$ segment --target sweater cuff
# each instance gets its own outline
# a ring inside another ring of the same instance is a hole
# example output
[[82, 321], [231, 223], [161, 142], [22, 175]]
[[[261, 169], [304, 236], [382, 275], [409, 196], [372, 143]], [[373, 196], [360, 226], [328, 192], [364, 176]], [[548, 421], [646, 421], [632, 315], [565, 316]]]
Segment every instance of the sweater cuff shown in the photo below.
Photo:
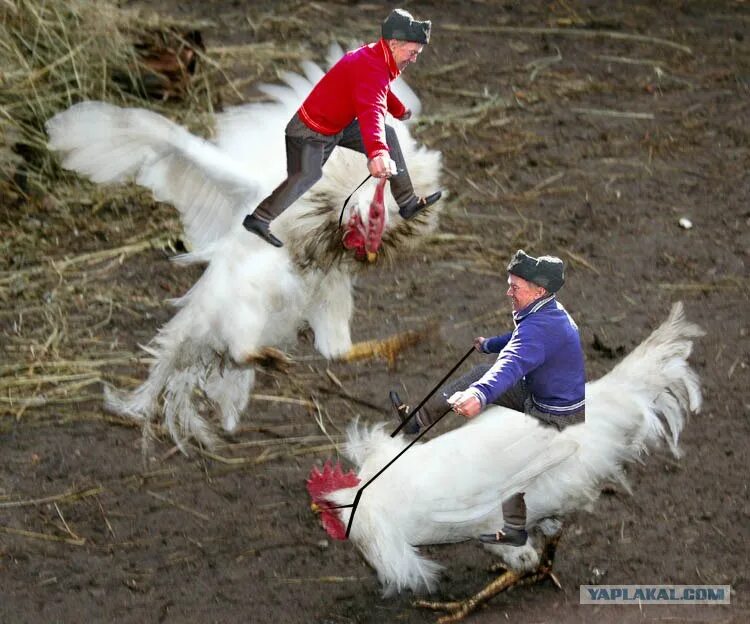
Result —
[[479, 400], [483, 410], [486, 406], [487, 402], [486, 398], [482, 392], [474, 387], [471, 387], [466, 390], [469, 392]]
[[368, 160], [372, 160], [377, 157], [383, 155], [389, 156], [390, 154], [389, 150], [385, 149], [381, 149], [373, 152], [368, 156]]

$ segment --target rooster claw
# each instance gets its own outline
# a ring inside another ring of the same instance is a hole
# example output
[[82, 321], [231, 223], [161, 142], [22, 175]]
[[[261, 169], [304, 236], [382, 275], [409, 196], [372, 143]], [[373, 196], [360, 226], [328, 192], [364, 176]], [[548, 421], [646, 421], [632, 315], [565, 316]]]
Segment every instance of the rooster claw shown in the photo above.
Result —
[[264, 347], [249, 356], [245, 360], [245, 364], [259, 366], [268, 369], [275, 370], [281, 372], [286, 372], [291, 368], [293, 361], [287, 354], [280, 350], [272, 347]]
[[466, 601], [454, 601], [446, 602], [419, 600], [412, 603], [415, 607], [436, 611], [441, 611], [447, 614], [437, 619], [437, 624], [448, 624], [458, 622], [462, 620], [477, 607], [475, 606], [468, 606]]

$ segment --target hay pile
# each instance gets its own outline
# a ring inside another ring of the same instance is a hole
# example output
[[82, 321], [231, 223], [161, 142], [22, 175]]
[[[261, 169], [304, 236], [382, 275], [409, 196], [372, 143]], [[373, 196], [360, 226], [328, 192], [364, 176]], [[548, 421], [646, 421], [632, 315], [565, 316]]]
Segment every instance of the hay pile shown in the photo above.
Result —
[[57, 112], [83, 99], [105, 100], [119, 105], [147, 107], [204, 133], [213, 108], [211, 81], [216, 70], [200, 51], [195, 73], [178, 81], [179, 89], [154, 98], [154, 86], [164, 86], [163, 76], [154, 71], [149, 54], [158, 49], [180, 49], [182, 35], [203, 24], [186, 24], [122, 10], [109, 3], [72, 0], [0, 0], [0, 228], [4, 231], [0, 246], [0, 410], [0, 431], [34, 409], [35, 418], [77, 417], [80, 401], [98, 400], [103, 370], [122, 364], [127, 371], [142, 357], [131, 345], [119, 346], [110, 325], [114, 317], [127, 317], [133, 324], [163, 308], [163, 297], [178, 294], [146, 288], [140, 293], [125, 292], [113, 277], [124, 259], [170, 247], [181, 231], [174, 210], [156, 204], [149, 194], [131, 186], [97, 187], [61, 170], [46, 148], [45, 121]]
[[[147, 50], [158, 46], [176, 48], [181, 45], [181, 34], [190, 30], [186, 25], [119, 9], [109, 3], [74, 0], [1, 0], [0, 6], [0, 166], [5, 173], [0, 191], [26, 196], [35, 192], [47, 192], [50, 182], [59, 178], [60, 172], [45, 148], [44, 122], [57, 112], [83, 99], [98, 99], [129, 106], [144, 106], [164, 112], [181, 122], [193, 127], [204, 125], [205, 113], [212, 110], [208, 76], [199, 62], [196, 74], [184, 82], [179, 93], [168, 94], [160, 101], [149, 97], [151, 83], [160, 78], [147, 63]], [[179, 98], [179, 107], [173, 104]]]
[[[44, 124], [52, 115], [82, 100], [91, 99], [154, 110], [206, 137], [215, 108], [249, 100], [245, 93], [255, 82], [275, 82], [278, 70], [298, 68], [298, 60], [310, 55], [295, 42], [280, 44], [286, 26], [306, 23], [299, 17], [259, 12], [252, 8], [239, 8], [235, 23], [245, 19], [253, 25], [252, 41], [214, 47], [209, 55], [199, 50], [197, 68], [187, 81], [180, 75], [156, 96], [164, 84], [151, 61], [159, 59], [159, 50], [180, 50], [197, 30], [216, 28], [212, 23], [186, 23], [133, 11], [124, 11], [103, 0], [0, 0], [0, 231], [0, 412], [0, 434], [24, 426], [58, 425], [84, 419], [117, 421], [101, 411], [101, 383], [106, 381], [121, 387], [134, 386], [145, 373], [147, 363], [138, 345], [149, 341], [156, 327], [170, 315], [164, 300], [185, 293], [200, 272], [174, 269], [165, 259], [180, 250], [181, 225], [175, 209], [155, 202], [149, 192], [133, 185], [97, 186], [60, 169], [54, 156], [47, 151]], [[232, 32], [220, 32], [221, 40], [231, 39]], [[301, 3], [299, 13], [314, 9]]]

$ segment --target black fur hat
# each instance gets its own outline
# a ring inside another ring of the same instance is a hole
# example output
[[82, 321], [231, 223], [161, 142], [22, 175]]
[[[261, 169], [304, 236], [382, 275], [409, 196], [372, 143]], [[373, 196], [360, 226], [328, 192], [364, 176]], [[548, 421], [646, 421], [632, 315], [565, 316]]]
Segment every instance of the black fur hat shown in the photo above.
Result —
[[518, 250], [511, 260], [507, 268], [508, 272], [544, 288], [551, 293], [557, 292], [564, 285], [564, 263], [560, 258], [552, 256], [542, 256], [536, 258], [527, 254], [522, 250]]
[[382, 24], [382, 38], [414, 42], [426, 45], [429, 41], [431, 28], [431, 21], [415, 21], [412, 15], [402, 9], [394, 9]]

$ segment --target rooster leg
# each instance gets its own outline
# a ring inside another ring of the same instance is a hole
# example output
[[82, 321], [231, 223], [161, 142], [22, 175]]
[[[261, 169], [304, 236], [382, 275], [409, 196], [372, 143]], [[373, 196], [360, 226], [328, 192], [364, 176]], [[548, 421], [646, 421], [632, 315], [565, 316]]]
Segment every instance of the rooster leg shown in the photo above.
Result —
[[498, 594], [516, 586], [535, 584], [549, 577], [557, 587], [561, 588], [559, 581], [552, 572], [552, 567], [557, 545], [561, 535], [561, 531], [546, 540], [540, 558], [540, 565], [536, 570], [525, 573], [521, 573], [508, 570], [487, 585], [473, 596], [462, 601], [443, 602], [421, 601], [414, 602], [414, 606], [432, 610], [449, 612], [449, 614], [438, 619], [438, 624], [449, 624], [461, 621], [480, 606]]
[[421, 342], [427, 335], [427, 331], [414, 331], [410, 330], [393, 335], [387, 339], [366, 341], [353, 344], [350, 350], [342, 356], [343, 360], [348, 362], [378, 358], [386, 360], [390, 368], [394, 367], [400, 352]]
[[437, 619], [438, 624], [448, 624], [461, 621], [480, 606], [498, 594], [514, 586], [536, 583], [545, 576], [539, 573], [522, 574], [512, 571], [507, 571], [486, 586], [473, 596], [462, 601], [445, 602], [415, 601], [415, 606], [428, 609], [448, 612], [450, 614]]

